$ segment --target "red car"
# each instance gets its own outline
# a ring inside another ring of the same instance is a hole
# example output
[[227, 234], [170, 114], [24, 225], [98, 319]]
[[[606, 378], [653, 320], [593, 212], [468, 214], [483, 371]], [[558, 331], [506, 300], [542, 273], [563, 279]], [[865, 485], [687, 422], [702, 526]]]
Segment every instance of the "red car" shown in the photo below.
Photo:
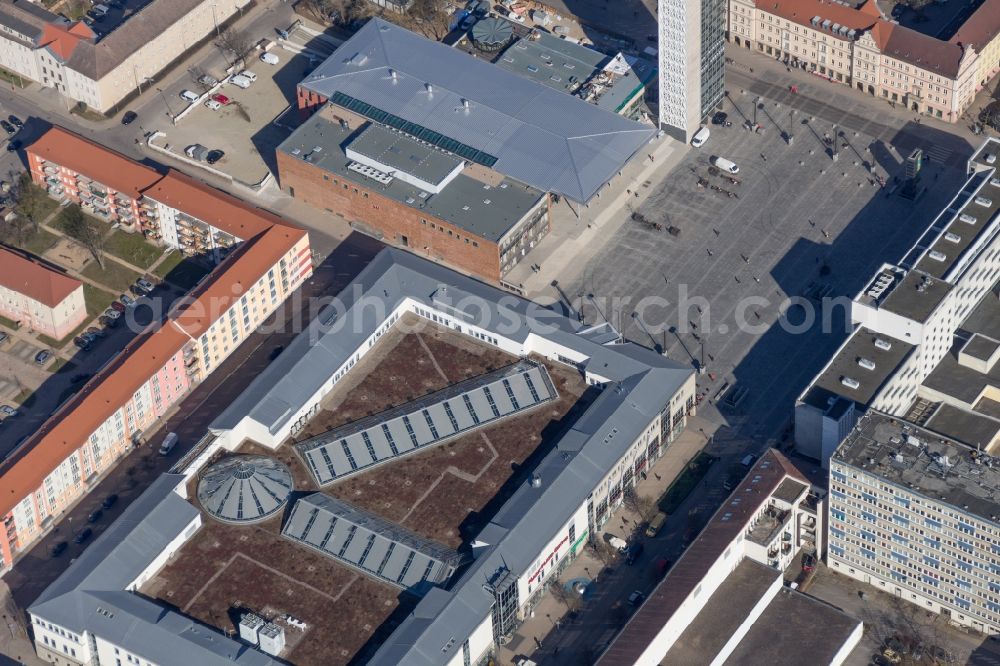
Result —
[[226, 96], [222, 94], [217, 94], [212, 97], [212, 99], [223, 105], [229, 104], [231, 100]]
[[117, 301], [111, 302], [111, 308], [119, 312], [124, 313], [126, 309], [125, 305]]

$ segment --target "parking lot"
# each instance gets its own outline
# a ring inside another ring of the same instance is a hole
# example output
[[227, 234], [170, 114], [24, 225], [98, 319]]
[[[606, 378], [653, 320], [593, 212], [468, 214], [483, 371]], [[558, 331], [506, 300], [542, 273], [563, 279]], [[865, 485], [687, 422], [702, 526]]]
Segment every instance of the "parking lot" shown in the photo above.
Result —
[[[829, 333], [823, 333], [820, 320], [791, 334], [774, 324], [789, 305], [785, 299], [818, 293], [853, 296], [877, 265], [900, 257], [954, 192], [964, 173], [953, 166], [958, 157], [939, 147], [932, 129], [925, 127], [926, 147], [931, 158], [921, 181], [928, 189], [917, 203], [889, 194], [894, 176], [902, 177], [901, 156], [865, 134], [846, 131], [837, 140], [838, 159], [835, 163], [823, 138], [835, 135], [833, 125], [799, 113], [789, 122], [789, 109], [762, 98], [756, 115], [765, 132], [756, 134], [743, 127], [744, 119], [753, 120], [754, 97], [748, 94], [724, 103], [731, 127], [713, 125], [709, 141], [701, 149], [692, 149], [662, 181], [638, 183], [636, 201], [624, 214], [636, 213], [576, 275], [560, 278], [561, 297], [581, 308], [587, 322], [612, 321], [629, 339], [664, 350], [673, 359], [694, 365], [704, 363], [709, 371], [698, 380], [704, 409], [713, 414], [711, 399], [738, 394], [738, 405], [720, 418], [760, 445], [786, 427], [795, 398], [844, 338], [844, 310], [837, 311]], [[712, 156], [725, 156], [741, 168], [733, 181], [709, 169]], [[865, 165], [871, 160], [890, 186], [881, 190]], [[791, 129], [792, 145], [782, 136]]]
[[[276, 66], [260, 61], [258, 51], [249, 58], [246, 68], [258, 77], [246, 90], [228, 82], [220, 86], [208, 97], [220, 94], [229, 99], [220, 109], [213, 110], [205, 106], [205, 101], [198, 102], [176, 125], [161, 129], [167, 134], [156, 141], [158, 146], [168, 145], [171, 152], [181, 156], [188, 145], [201, 144], [212, 150], [222, 150], [226, 155], [211, 167], [249, 185], [259, 183], [274, 167], [275, 148], [288, 135], [289, 130], [272, 122], [294, 102], [296, 86], [317, 62], [317, 58], [276, 47], [269, 52], [280, 58]], [[193, 76], [187, 89], [201, 93]], [[220, 79], [222, 72], [211, 72]], [[295, 113], [287, 115], [295, 121]]]

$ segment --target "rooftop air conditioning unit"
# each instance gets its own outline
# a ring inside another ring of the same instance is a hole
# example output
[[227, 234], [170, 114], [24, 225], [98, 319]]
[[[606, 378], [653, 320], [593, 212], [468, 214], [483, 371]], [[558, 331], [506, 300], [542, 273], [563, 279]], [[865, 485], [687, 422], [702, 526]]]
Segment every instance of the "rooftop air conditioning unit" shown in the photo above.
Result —
[[874, 346], [880, 350], [887, 351], [891, 349], [892, 345], [890, 341], [880, 338], [876, 338], [874, 341]]
[[874, 362], [870, 359], [862, 357], [857, 359], [857, 364], [862, 368], [869, 370], [874, 370], [876, 366]]
[[840, 379], [842, 385], [851, 389], [857, 389], [860, 387], [860, 383], [856, 379], [849, 377], [845, 376]]
[[929, 252], [928, 257], [933, 260], [940, 262], [946, 261], [947, 255], [937, 250], [932, 250], [934, 251]]

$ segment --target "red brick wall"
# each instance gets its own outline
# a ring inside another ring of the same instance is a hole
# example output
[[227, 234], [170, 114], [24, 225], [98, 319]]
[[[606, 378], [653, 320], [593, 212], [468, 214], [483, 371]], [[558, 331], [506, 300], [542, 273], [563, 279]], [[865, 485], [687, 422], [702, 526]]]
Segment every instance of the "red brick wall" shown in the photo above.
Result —
[[311, 115], [314, 110], [326, 102], [326, 98], [314, 92], [305, 89], [301, 87], [297, 87], [297, 101], [300, 118], [306, 118]]
[[[341, 216], [349, 222], [360, 222], [382, 233], [387, 243], [408, 249], [419, 255], [443, 262], [464, 272], [495, 282], [500, 280], [499, 248], [495, 243], [467, 233], [459, 228], [421, 211], [380, 195], [377, 191], [366, 189], [354, 182], [338, 178], [339, 184], [334, 182], [335, 176], [313, 165], [278, 150], [277, 155], [278, 172], [281, 188], [299, 200]], [[326, 174], [331, 180], [324, 180]]]

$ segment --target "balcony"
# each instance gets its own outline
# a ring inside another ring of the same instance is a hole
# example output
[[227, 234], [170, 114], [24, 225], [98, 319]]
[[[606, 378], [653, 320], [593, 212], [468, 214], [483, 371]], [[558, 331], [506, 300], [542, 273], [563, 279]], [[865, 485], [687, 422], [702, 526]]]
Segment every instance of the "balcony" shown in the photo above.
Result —
[[[775, 538], [786, 526], [791, 519], [791, 510], [779, 510], [772, 504], [767, 507], [751, 526], [747, 533], [747, 540], [767, 548]], [[790, 539], [790, 535], [784, 535]]]

